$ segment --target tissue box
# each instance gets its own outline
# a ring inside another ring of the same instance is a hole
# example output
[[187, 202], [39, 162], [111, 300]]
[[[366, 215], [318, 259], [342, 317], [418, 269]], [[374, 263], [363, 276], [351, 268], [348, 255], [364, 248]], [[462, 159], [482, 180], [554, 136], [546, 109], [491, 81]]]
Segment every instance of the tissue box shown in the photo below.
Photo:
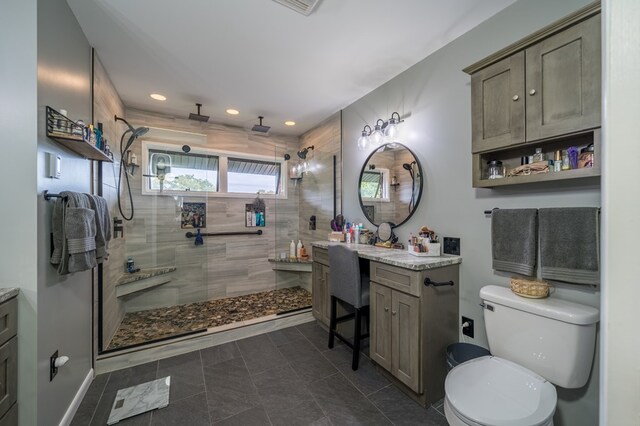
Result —
[[414, 246], [409, 245], [408, 250], [409, 254], [419, 257], [437, 257], [441, 256], [441, 243], [425, 243], [428, 248], [428, 252], [416, 252]]

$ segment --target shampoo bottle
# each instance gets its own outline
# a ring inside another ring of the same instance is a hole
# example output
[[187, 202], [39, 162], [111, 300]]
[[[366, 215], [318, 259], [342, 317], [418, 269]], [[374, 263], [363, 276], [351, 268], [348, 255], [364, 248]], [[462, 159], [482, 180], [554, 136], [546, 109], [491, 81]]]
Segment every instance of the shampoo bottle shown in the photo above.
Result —
[[296, 247], [296, 256], [299, 260], [301, 258], [301, 254], [302, 244], [300, 239]]
[[296, 256], [296, 246], [294, 240], [291, 240], [289, 253], [289, 257], [291, 258], [295, 258]]

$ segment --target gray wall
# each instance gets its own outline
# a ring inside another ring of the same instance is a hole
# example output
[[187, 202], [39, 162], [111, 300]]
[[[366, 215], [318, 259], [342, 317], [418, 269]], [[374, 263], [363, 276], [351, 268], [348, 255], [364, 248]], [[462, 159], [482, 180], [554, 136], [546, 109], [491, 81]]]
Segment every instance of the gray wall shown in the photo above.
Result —
[[[483, 319], [478, 296], [481, 287], [488, 284], [508, 285], [509, 276], [495, 274], [491, 268], [490, 245], [490, 220], [482, 212], [495, 207], [504, 208], [567, 206], [600, 206], [600, 187], [598, 179], [578, 182], [522, 186], [493, 190], [472, 188], [470, 79], [461, 69], [587, 4], [588, 0], [576, 0], [557, 2], [552, 0], [528, 1], [522, 0], [504, 10], [346, 108], [343, 112], [344, 195], [343, 199], [345, 216], [350, 220], [363, 217], [357, 201], [357, 181], [360, 169], [368, 153], [357, 150], [356, 140], [365, 124], [373, 124], [377, 118], [387, 119], [395, 111], [408, 116], [404, 124], [404, 143], [416, 153], [424, 169], [424, 186], [423, 197], [417, 212], [408, 223], [396, 231], [404, 241], [422, 225], [427, 225], [441, 235], [461, 237], [462, 257], [460, 291], [460, 313], [476, 320], [476, 338], [470, 341], [487, 346]], [[576, 424], [587, 425], [596, 424], [598, 416], [598, 357], [588, 386], [576, 391], [559, 390], [558, 410], [555, 418], [558, 425]], [[557, 289], [556, 296], [598, 306], [600, 291], [575, 286]]]
[[[59, 277], [53, 266], [49, 264], [52, 202], [47, 202], [38, 196], [37, 220], [38, 324], [38, 424], [58, 424], [92, 367], [92, 343], [91, 338], [92, 316], [92, 285], [91, 270]], [[39, 195], [44, 190], [55, 192], [66, 190], [91, 192], [91, 162], [66, 150], [45, 136], [45, 106], [49, 105], [57, 109], [66, 109], [70, 118], [91, 122], [91, 49], [74, 16], [64, 0], [38, 1], [38, 120], [29, 126], [37, 125], [38, 135], [37, 171], [37, 188]], [[62, 156], [62, 178], [57, 180], [46, 177], [45, 152], [55, 153]], [[71, 358], [68, 364], [59, 370], [57, 377], [49, 382], [49, 357], [56, 351]]]
[[33, 264], [36, 254], [36, 168], [37, 132], [36, 128], [37, 114], [36, 0], [3, 0], [0, 16], [0, 96], [0, 122], [2, 151], [4, 160], [0, 172], [0, 232], [4, 243], [0, 249], [0, 287], [19, 287], [21, 292], [18, 298], [19, 323], [18, 328], [18, 386], [19, 417], [21, 424], [32, 425], [36, 423], [36, 392], [37, 386], [36, 367], [37, 321], [37, 271]]

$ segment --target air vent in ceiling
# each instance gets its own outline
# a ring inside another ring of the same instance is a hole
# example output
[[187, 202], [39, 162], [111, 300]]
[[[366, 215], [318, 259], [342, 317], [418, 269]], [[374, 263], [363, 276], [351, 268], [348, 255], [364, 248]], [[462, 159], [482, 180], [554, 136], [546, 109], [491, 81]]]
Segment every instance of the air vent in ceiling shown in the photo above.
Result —
[[283, 5], [295, 11], [307, 16], [310, 15], [320, 2], [320, 0], [274, 0], [274, 1]]

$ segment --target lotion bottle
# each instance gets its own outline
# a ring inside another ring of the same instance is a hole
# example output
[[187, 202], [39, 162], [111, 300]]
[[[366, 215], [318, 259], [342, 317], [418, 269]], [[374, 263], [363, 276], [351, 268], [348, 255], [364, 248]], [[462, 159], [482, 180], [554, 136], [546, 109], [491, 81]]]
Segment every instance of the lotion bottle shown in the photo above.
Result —
[[296, 246], [294, 240], [291, 240], [289, 253], [289, 257], [291, 258], [295, 258], [296, 256]]
[[296, 256], [299, 260], [301, 256], [301, 254], [302, 244], [300, 239], [296, 247]]

